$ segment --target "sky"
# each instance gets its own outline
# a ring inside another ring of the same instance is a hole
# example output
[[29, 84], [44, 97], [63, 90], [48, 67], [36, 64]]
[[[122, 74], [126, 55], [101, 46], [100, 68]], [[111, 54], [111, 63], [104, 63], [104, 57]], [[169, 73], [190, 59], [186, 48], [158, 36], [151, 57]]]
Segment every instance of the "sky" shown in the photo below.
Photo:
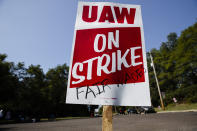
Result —
[[[65, 63], [68, 65], [70, 64], [71, 48], [72, 48], [74, 28], [75, 23], [78, 0], [0, 0], [0, 54], [7, 54], [8, 56], [7, 60], [17, 63], [20, 62], [24, 62], [27, 68], [30, 64], [36, 65], [40, 65], [43, 69], [46, 73], [50, 68], [54, 68], [58, 65], [61, 65]], [[144, 30], [146, 51], [150, 51], [153, 47], [159, 49], [161, 43], [167, 41], [167, 35], [172, 32], [176, 32], [179, 36], [183, 30], [197, 22], [197, 0], [84, 0], [82, 1], [96, 2], [100, 1], [101, 2], [111, 2], [127, 4], [132, 4], [141, 5]]]

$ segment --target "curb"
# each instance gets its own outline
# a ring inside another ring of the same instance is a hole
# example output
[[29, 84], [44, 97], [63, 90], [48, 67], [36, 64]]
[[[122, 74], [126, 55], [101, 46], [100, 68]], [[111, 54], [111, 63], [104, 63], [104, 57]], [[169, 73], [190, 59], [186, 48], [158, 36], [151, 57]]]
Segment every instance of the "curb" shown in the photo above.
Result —
[[166, 111], [156, 112], [159, 113], [170, 113], [183, 112], [197, 112], [197, 109], [194, 109], [190, 110], [180, 110], [170, 111]]

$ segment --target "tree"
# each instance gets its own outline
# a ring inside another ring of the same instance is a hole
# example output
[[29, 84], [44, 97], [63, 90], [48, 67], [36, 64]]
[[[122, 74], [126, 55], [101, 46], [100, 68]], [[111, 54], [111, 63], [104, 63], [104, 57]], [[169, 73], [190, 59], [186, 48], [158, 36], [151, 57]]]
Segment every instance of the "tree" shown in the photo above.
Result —
[[[197, 23], [195, 23], [195, 24], [182, 32], [180, 37], [178, 38], [176, 34], [177, 33], [170, 33], [167, 37], [168, 41], [162, 43], [160, 48], [159, 50], [155, 49], [152, 49], [151, 52], [153, 56], [158, 78], [161, 90], [161, 91], [166, 93], [166, 97], [164, 101], [167, 104], [172, 102], [172, 98], [175, 97], [177, 98], [179, 102], [196, 102], [197, 100], [197, 81], [196, 83], [197, 75]], [[151, 94], [153, 105], [157, 106], [157, 100], [156, 89], [152, 70], [149, 66], [149, 74], [151, 90]], [[148, 59], [148, 64], [150, 61], [148, 57]]]
[[50, 95], [51, 95], [50, 99], [54, 104], [65, 103], [66, 93], [67, 86], [68, 72], [68, 68], [65, 63], [64, 65], [60, 66], [55, 67], [57, 68], [51, 69], [49, 70], [46, 75], [47, 83], [50, 90]]
[[0, 98], [0, 106], [1, 106], [6, 109], [8, 110], [9, 108], [10, 110], [13, 105], [13, 104], [12, 100], [13, 102], [16, 98], [16, 95], [18, 84], [17, 78], [13, 75], [11, 71], [13, 68], [14, 64], [10, 62], [7, 62], [6, 59], [7, 55], [3, 54], [0, 54], [0, 95], [1, 93]]
[[79, 105], [65, 104], [66, 94], [67, 86], [68, 74], [69, 68], [65, 63], [64, 65], [60, 65], [54, 68], [49, 70], [46, 74], [46, 76], [48, 91], [49, 98], [53, 111], [52, 109], [51, 113], [55, 113], [58, 116], [66, 116], [64, 115], [78, 116], [82, 115], [83, 116], [88, 114], [88, 109], [86, 105]]
[[46, 96], [45, 98], [45, 93], [44, 91], [46, 87], [45, 76], [42, 70], [39, 65], [35, 66], [34, 65], [30, 65], [28, 69], [26, 69], [26, 75], [23, 79], [24, 86], [22, 87], [21, 88], [20, 100], [21, 104], [20, 103], [22, 109], [19, 110], [21, 110], [27, 114], [29, 114], [38, 117], [47, 115], [46, 114], [45, 109], [46, 111], [48, 103]]
[[177, 85], [180, 89], [176, 90], [179, 91], [184, 90], [185, 95], [181, 97], [182, 101], [197, 102], [197, 59], [197, 23], [196, 23], [192, 26], [191, 26], [182, 32], [180, 37], [179, 37], [177, 43], [178, 41], [177, 47], [172, 55], [176, 62], [175, 68], [174, 75], [177, 79]]
[[62, 115], [66, 112], [62, 110], [65, 108], [66, 88], [67, 90], [68, 69], [68, 65], [67, 67], [65, 63], [64, 65], [60, 66], [60, 65], [53, 69], [50, 69], [46, 74], [47, 85], [48, 89], [47, 90], [48, 94], [48, 98], [51, 104], [51, 108], [54, 110], [50, 112], [54, 112], [58, 115]]

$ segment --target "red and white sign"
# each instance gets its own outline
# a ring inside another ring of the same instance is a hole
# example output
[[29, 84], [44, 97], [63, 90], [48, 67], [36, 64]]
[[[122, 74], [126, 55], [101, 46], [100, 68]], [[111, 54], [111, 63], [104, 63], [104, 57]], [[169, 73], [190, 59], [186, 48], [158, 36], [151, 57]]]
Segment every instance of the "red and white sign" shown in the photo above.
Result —
[[69, 76], [66, 103], [85, 104], [108, 105], [135, 106], [151, 106], [150, 97], [148, 75], [144, 39], [142, 20], [141, 13], [141, 9], [139, 5], [134, 5], [120, 4], [105, 2], [79, 2], [78, 7], [75, 29], [73, 46]]

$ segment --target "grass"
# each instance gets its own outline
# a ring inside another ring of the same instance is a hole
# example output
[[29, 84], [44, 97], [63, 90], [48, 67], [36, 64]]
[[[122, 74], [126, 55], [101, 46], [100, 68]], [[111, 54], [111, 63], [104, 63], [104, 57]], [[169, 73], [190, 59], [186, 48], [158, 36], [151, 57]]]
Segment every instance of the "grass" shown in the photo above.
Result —
[[[61, 120], [65, 120], [76, 119], [88, 118], [90, 117], [60, 117], [53, 119], [57, 121]], [[51, 121], [47, 119], [49, 118], [41, 118], [41, 121]]]
[[0, 120], [0, 124], [12, 124], [16, 122], [13, 120]]
[[[169, 104], [166, 108], [165, 106], [165, 111], [173, 111], [188, 110], [197, 109], [197, 103], [192, 103], [194, 104]], [[158, 112], [163, 111], [163, 110], [156, 108], [154, 109]]]
[[[81, 119], [88, 118], [90, 117], [59, 117], [54, 119], [42, 118], [39, 120], [42, 122], [53, 121], [66, 120], [77, 119]], [[0, 120], [0, 124], [10, 124], [19, 123], [21, 122], [17, 122], [14, 120]], [[29, 121], [24, 121], [21, 123], [32, 123]]]

